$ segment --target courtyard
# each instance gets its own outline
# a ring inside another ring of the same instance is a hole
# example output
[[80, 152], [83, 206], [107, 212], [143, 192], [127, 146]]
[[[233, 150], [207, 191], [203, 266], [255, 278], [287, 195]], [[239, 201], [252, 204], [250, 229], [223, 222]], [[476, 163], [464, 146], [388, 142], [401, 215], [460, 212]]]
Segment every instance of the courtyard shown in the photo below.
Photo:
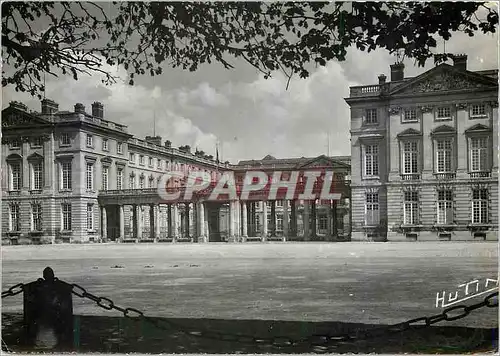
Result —
[[[288, 243], [204, 244], [117, 244], [10, 246], [2, 247], [2, 291], [19, 282], [27, 283], [40, 278], [45, 267], [51, 266], [58, 278], [69, 283], [76, 283], [95, 295], [110, 298], [118, 306], [135, 308], [152, 317], [188, 319], [255, 320], [277, 321], [362, 323], [368, 325], [385, 325], [440, 313], [442, 309], [436, 307], [436, 294], [444, 291], [455, 292], [460, 284], [475, 280], [498, 279], [498, 248], [496, 243], [429, 242], [425, 243]], [[473, 328], [496, 328], [498, 323], [498, 309], [480, 308], [465, 318], [450, 322], [444, 321], [437, 325]], [[105, 310], [96, 306], [94, 302], [73, 296], [74, 314], [82, 316], [105, 317], [121, 316], [118, 312]], [[18, 295], [2, 300], [2, 314], [22, 314], [22, 296]], [[484, 299], [484, 295], [464, 302], [474, 304]]]

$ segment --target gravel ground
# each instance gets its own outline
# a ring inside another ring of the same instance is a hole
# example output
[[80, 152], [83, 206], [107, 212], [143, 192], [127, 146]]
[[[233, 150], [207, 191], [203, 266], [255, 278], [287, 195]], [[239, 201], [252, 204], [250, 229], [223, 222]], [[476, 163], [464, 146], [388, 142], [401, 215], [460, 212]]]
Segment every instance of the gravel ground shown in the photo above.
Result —
[[[245, 319], [304, 321], [332, 321], [380, 324], [396, 323], [407, 319], [439, 313], [441, 309], [435, 307], [436, 293], [444, 291], [455, 292], [460, 284], [476, 279], [496, 278], [498, 274], [498, 248], [496, 243], [281, 243], [213, 244], [105, 244], [83, 245], [2, 246], [2, 291], [18, 282], [29, 282], [41, 277], [42, 269], [51, 266], [58, 278], [71, 283], [77, 283], [96, 295], [110, 297], [117, 305], [137, 308], [152, 316], [180, 318]], [[473, 327], [497, 327], [499, 312], [482, 308], [464, 319], [446, 323], [450, 325]], [[98, 308], [90, 301], [85, 301], [74, 297], [75, 315], [116, 316], [120, 314]], [[16, 296], [2, 300], [2, 312], [22, 313], [22, 297]], [[467, 301], [473, 303], [482, 300], [478, 297]]]

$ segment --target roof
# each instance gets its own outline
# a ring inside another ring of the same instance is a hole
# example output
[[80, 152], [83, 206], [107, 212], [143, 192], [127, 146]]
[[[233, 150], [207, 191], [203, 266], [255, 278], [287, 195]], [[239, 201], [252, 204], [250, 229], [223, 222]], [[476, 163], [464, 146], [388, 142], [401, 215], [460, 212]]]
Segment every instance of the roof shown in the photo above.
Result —
[[306, 165], [310, 162], [323, 158], [342, 164], [350, 165], [351, 157], [349, 156], [328, 156], [322, 155], [315, 157], [286, 158], [278, 159], [272, 156], [268, 155], [260, 160], [247, 160], [239, 161], [235, 168], [241, 167], [242, 168], [254, 167], [257, 168], [276, 168], [289, 169], [298, 167]]

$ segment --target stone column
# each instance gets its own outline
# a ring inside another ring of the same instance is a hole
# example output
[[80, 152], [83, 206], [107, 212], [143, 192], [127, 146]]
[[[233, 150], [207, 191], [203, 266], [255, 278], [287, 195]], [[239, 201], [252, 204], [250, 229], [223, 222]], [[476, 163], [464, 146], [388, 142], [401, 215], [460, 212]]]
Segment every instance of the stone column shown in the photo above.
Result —
[[284, 243], [286, 241], [289, 234], [289, 213], [288, 200], [284, 200], [283, 203], [283, 237], [282, 239]]
[[160, 236], [160, 230], [161, 216], [161, 212], [160, 205], [158, 204], [154, 204], [155, 218], [155, 226], [154, 224], [155, 229], [154, 234], [155, 242], [157, 242], [159, 240]]
[[263, 213], [262, 211], [263, 219], [262, 240], [263, 241], [267, 241], [268, 228], [267, 213], [267, 205], [266, 201], [263, 201]]
[[172, 238], [173, 237], [172, 214], [172, 204], [168, 204], [167, 207], [167, 236], [168, 238]]
[[235, 202], [234, 200], [235, 212], [235, 238], [236, 242], [240, 242], [242, 233], [241, 232], [241, 207], [240, 202], [241, 201], [237, 200]]
[[197, 220], [198, 242], [203, 244], [204, 240], [204, 218], [205, 216], [204, 211], [204, 207], [202, 202], [198, 202], [197, 205]]
[[332, 202], [332, 237], [337, 238], [338, 233], [337, 228], [337, 202], [338, 201], [334, 200]]
[[329, 201], [329, 203], [327, 207], [327, 239], [331, 239], [333, 236], [332, 217], [332, 212], [331, 201]]
[[203, 242], [208, 243], [209, 241], [209, 233], [210, 235], [209, 226], [209, 211], [207, 206], [202, 202], [203, 207], [204, 219], [204, 225], [203, 223], [204, 229], [204, 238]]
[[142, 221], [142, 207], [141, 205], [137, 205], [136, 209], [137, 209], [136, 221], [137, 231], [136, 239], [138, 240], [142, 239], [143, 228]]
[[107, 213], [106, 206], [104, 205], [102, 206], [101, 207], [101, 225], [102, 223], [101, 231], [102, 239], [104, 242], [107, 238]]
[[317, 205], [315, 200], [311, 202], [311, 237], [314, 239], [316, 239], [317, 235], [317, 208], [316, 210]]
[[243, 219], [242, 224], [243, 231], [242, 238], [243, 242], [246, 242], [246, 240], [248, 236], [248, 215], [247, 204], [244, 200], [242, 203], [242, 214], [243, 212], [242, 221]]
[[185, 234], [186, 238], [190, 238], [190, 203], [186, 203], [185, 206]]
[[119, 205], [119, 240], [121, 243], [124, 239], [124, 232], [125, 222], [124, 211], [124, 207], [123, 205]]
[[246, 223], [247, 221], [246, 228], [246, 232], [247, 232], [246, 236], [253, 236], [252, 229], [252, 203], [250, 202], [245, 202], [246, 212]]
[[172, 204], [172, 237], [174, 242], [176, 242], [179, 236], [178, 221], [178, 208], [177, 204]]
[[309, 201], [304, 201], [303, 217], [303, 221], [304, 237], [303, 235], [304, 241], [309, 241], [310, 239], [310, 235], [309, 230], [310, 232], [309, 226], [310, 228], [309, 209]]
[[271, 202], [271, 227], [270, 225], [271, 235], [272, 237], [276, 237], [276, 201], [274, 200], [272, 201]]
[[234, 217], [235, 219], [234, 207], [234, 203], [233, 201], [229, 201], [229, 233], [228, 240], [232, 242], [234, 242], [234, 238], [235, 232], [234, 233], [235, 228], [235, 224]]

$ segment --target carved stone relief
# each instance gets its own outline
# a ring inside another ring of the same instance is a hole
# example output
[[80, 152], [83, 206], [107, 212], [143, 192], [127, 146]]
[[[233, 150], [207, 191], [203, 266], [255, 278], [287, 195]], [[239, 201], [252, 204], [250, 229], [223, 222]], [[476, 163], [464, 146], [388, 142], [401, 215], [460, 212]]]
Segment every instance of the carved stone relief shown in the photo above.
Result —
[[483, 87], [483, 84], [473, 81], [473, 80], [461, 75], [455, 75], [447, 71], [443, 71], [432, 76], [421, 82], [416, 83], [405, 90], [405, 93], [423, 93], [439, 91], [457, 90], [464, 89], [472, 89], [479, 88]]

